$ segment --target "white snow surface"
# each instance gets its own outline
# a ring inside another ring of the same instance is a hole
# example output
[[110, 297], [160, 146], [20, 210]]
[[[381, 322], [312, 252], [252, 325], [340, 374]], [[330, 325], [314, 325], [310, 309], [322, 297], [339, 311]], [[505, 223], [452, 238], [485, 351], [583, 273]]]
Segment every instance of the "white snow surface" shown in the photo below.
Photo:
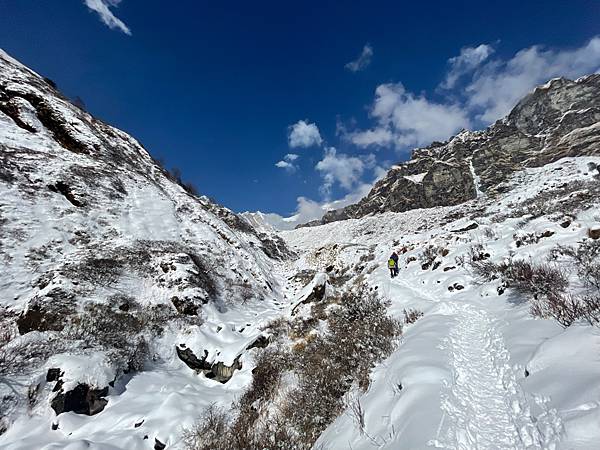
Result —
[[423, 173], [416, 174], [414, 175], [410, 175], [404, 176], [404, 178], [415, 183], [421, 183], [427, 174], [427, 172], [423, 172]]
[[[520, 217], [494, 224], [485, 214], [472, 220], [465, 218], [440, 226], [446, 216], [461, 210], [465, 216], [482, 204], [488, 213], [504, 212], [544, 190], [577, 180], [592, 180], [588, 162], [598, 162], [598, 158], [566, 158], [546, 166], [517, 173], [509, 183], [515, 189], [497, 199], [480, 198], [461, 206], [384, 214], [285, 232], [281, 235], [298, 251], [305, 249], [298, 267], [356, 264], [361, 256], [373, 251], [375, 259], [366, 265], [367, 281], [392, 302], [389, 313], [400, 318], [405, 307], [420, 309], [426, 314], [414, 324], [406, 326], [399, 348], [385, 361], [373, 370], [371, 387], [359, 398], [365, 415], [365, 428], [361, 431], [350, 408], [323, 433], [315, 447], [326, 449], [419, 449], [438, 448], [464, 450], [473, 449], [595, 449], [600, 441], [600, 330], [580, 322], [564, 330], [555, 321], [532, 318], [526, 299], [511, 291], [498, 295], [497, 282], [479, 283], [466, 268], [456, 266], [455, 257], [465, 254], [473, 243], [483, 243], [496, 263], [511, 255], [543, 263], [551, 248], [558, 244], [573, 245], [585, 240], [588, 229], [597, 227], [600, 221], [598, 210], [585, 210], [566, 228], [560, 227], [558, 218], [539, 217], [522, 226]], [[436, 271], [423, 270], [419, 261], [407, 262], [412, 257], [418, 257], [424, 246], [437, 243], [450, 251]], [[551, 230], [553, 235], [537, 243], [516, 248], [513, 234]], [[400, 250], [406, 247], [409, 251], [400, 256], [400, 276], [390, 281], [386, 263], [393, 248]], [[479, 228], [466, 232], [453, 232], [473, 222], [479, 223]], [[486, 237], [485, 229], [493, 230], [495, 238]], [[456, 284], [463, 286], [463, 290], [447, 290]]]

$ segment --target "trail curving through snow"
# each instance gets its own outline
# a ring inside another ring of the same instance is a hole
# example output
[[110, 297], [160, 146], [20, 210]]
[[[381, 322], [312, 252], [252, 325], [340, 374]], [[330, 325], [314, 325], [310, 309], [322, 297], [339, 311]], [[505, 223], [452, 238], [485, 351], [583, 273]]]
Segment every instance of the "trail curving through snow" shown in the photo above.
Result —
[[[526, 397], [517, 381], [514, 371], [509, 362], [509, 354], [501, 334], [497, 329], [493, 320], [486, 312], [468, 304], [448, 303], [454, 309], [457, 322], [442, 345], [448, 355], [452, 374], [452, 382], [445, 385], [442, 394], [443, 417], [438, 430], [438, 438], [430, 444], [436, 447], [457, 450], [509, 449], [513, 450], [554, 449], [558, 433], [555, 429], [559, 427], [551, 413], [545, 414], [537, 420], [532, 417]], [[555, 422], [550, 428], [546, 422], [546, 416]]]

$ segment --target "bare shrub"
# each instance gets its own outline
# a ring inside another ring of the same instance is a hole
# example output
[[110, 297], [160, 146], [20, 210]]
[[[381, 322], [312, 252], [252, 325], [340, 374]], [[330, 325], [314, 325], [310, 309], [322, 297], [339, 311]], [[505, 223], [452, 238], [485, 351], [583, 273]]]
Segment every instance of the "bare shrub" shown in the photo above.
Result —
[[544, 215], [559, 214], [572, 216], [583, 210], [588, 209], [594, 206], [600, 193], [600, 184], [594, 180], [577, 180], [566, 184], [554, 189], [548, 189], [541, 191], [535, 196], [525, 200], [508, 212], [500, 215], [496, 216], [495, 221], [501, 222], [507, 218], [518, 218], [526, 216], [525, 222]]
[[527, 261], [515, 259], [511, 259], [498, 264], [487, 261], [471, 261], [470, 265], [477, 276], [485, 281], [490, 281], [496, 279], [501, 278], [506, 287], [510, 287], [523, 294], [537, 298], [540, 296], [555, 296], [564, 292], [568, 286], [568, 280], [564, 272], [558, 267], [554, 267], [547, 264], [533, 264]]
[[347, 407], [353, 420], [357, 426], [359, 430], [361, 435], [365, 433], [365, 412], [360, 401], [360, 397], [357, 395], [349, 396], [347, 400]]
[[496, 233], [493, 228], [489, 227], [485, 227], [487, 228], [484, 228], [483, 233], [484, 237], [488, 239], [489, 240], [497, 240], [498, 238], [497, 234]]
[[551, 295], [543, 299], [534, 299], [531, 303], [530, 310], [532, 315], [536, 317], [547, 318], [553, 318], [562, 326], [566, 328], [573, 324], [577, 320], [583, 318], [584, 314], [584, 308], [580, 301], [575, 297], [570, 294], [564, 293], [560, 293], [555, 295]]
[[587, 295], [582, 297], [581, 301], [583, 304], [583, 318], [591, 325], [596, 326], [600, 326], [600, 295], [597, 294], [593, 295]]
[[438, 259], [439, 256], [444, 256], [448, 253], [447, 249], [436, 245], [430, 244], [425, 247], [419, 256], [419, 260], [424, 271], [431, 267], [434, 271], [442, 263]]
[[549, 258], [556, 260], [560, 256], [565, 256], [574, 260], [577, 270], [578, 275], [586, 287], [600, 291], [600, 241], [588, 239], [585, 239], [578, 247], [573, 247], [558, 245], [552, 250]]
[[[345, 398], [353, 385], [357, 385], [364, 390], [368, 387], [370, 371], [374, 364], [391, 353], [402, 328], [398, 321], [387, 316], [387, 304], [363, 287], [354, 292], [347, 293], [339, 299], [339, 306], [331, 309], [328, 318], [328, 332], [317, 335], [288, 351], [275, 347], [266, 350], [258, 357], [252, 384], [237, 403], [233, 405], [235, 413], [227, 414], [213, 408], [202, 416], [199, 423], [187, 434], [186, 444], [188, 449], [282, 449], [309, 450], [324, 429], [342, 412], [346, 405]], [[279, 399], [279, 383], [283, 374], [288, 372], [298, 382]], [[293, 325], [284, 326], [279, 319], [268, 327], [281, 333], [281, 340], [285, 342], [285, 331], [293, 331]], [[215, 428], [220, 433], [212, 433]]]
[[13, 375], [40, 364], [44, 362], [59, 346], [54, 336], [48, 334], [35, 336], [19, 336], [14, 314], [9, 313], [6, 309], [0, 309], [0, 376]]
[[138, 306], [129, 311], [123, 311], [109, 304], [89, 303], [84, 306], [82, 313], [73, 317], [64, 334], [67, 339], [78, 343], [82, 349], [91, 348], [106, 350], [109, 360], [117, 369], [126, 372], [142, 370], [146, 361], [150, 357], [146, 333], [150, 337], [159, 334], [165, 322], [175, 317], [175, 313], [169, 308], [170, 315], [164, 315], [164, 308], [142, 308]]
[[534, 300], [531, 305], [531, 312], [533, 316], [544, 318], [552, 318], [559, 322], [560, 325], [566, 328], [579, 320], [584, 320], [589, 324], [593, 326], [600, 326], [600, 295], [592, 295], [576, 296], [569, 293], [565, 293], [548, 297], [546, 301], [542, 301]]
[[64, 348], [61, 344], [54, 339], [47, 337], [42, 337], [36, 340], [29, 339], [29, 337], [18, 337], [0, 347], [0, 376], [12, 375], [21, 373], [29, 368], [38, 366], [44, 363], [51, 355]]
[[386, 315], [386, 304], [365, 289], [344, 295], [340, 303], [342, 307], [333, 310], [329, 320], [329, 332], [309, 343], [299, 356], [296, 371], [299, 377], [298, 387], [289, 393], [289, 407], [284, 409], [283, 414], [294, 431], [304, 445], [298, 448], [310, 448], [324, 429], [337, 417], [343, 408], [343, 396], [355, 381], [364, 391], [368, 388], [370, 371], [374, 364], [393, 351], [396, 336], [401, 332], [400, 324]]
[[187, 449], [202, 450], [232, 450], [229, 432], [232, 420], [231, 415], [224, 410], [212, 404], [201, 415], [194, 426], [183, 433], [183, 442]]
[[409, 310], [404, 309], [403, 311], [404, 317], [404, 323], [407, 324], [411, 324], [415, 323], [418, 319], [422, 317], [424, 314], [422, 311], [414, 309], [407, 309]]

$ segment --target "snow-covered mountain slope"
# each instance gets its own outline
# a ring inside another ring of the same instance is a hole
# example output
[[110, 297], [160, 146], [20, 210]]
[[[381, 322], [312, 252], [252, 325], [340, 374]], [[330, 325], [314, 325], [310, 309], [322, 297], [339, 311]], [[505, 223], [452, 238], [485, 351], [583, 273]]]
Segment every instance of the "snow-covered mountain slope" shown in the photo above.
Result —
[[385, 177], [378, 181], [369, 193], [357, 203], [325, 213], [321, 223], [350, 218], [357, 218], [376, 213], [459, 204], [487, 191], [492, 192], [514, 172], [527, 167], [538, 167], [566, 156], [589, 156], [598, 155], [600, 151], [600, 75], [594, 74], [573, 81], [562, 78], [555, 79], [537, 88], [518, 103], [509, 115], [484, 130], [478, 131], [463, 131], [446, 142], [435, 142], [427, 147], [415, 149], [410, 160], [391, 168]]
[[298, 216], [294, 215], [289, 217], [283, 217], [274, 213], [264, 213], [260, 211], [254, 212], [244, 212], [239, 215], [247, 220], [256, 230], [260, 230], [267, 233], [272, 233], [278, 230], [290, 230], [295, 228], [298, 224]]
[[155, 438], [170, 445], [178, 441], [183, 426], [192, 424], [196, 411], [215, 401], [228, 403], [251, 379], [247, 348], [261, 335], [261, 324], [280, 314], [283, 289], [275, 265], [291, 255], [279, 237], [256, 231], [248, 222], [205, 198], [191, 195], [161, 169], [139, 143], [125, 133], [98, 120], [68, 102], [44, 79], [0, 52], [0, 330], [0, 435], [0, 448], [79, 448], [92, 441], [94, 448], [149, 449]]
[[[163, 170], [134, 139], [70, 104], [48, 82], [6, 55], [0, 54], [0, 407], [0, 448], [15, 450], [279, 449], [537, 449], [592, 450], [600, 440], [600, 199], [599, 156], [564, 157], [576, 144], [587, 153], [596, 135], [594, 109], [557, 116], [568, 104], [573, 88], [588, 104], [594, 91], [554, 81], [519, 106], [524, 112], [511, 119], [517, 134], [504, 127], [501, 141], [512, 148], [535, 128], [558, 122], [570, 129], [566, 154], [553, 153], [550, 159], [510, 166], [489, 190], [486, 184], [495, 172], [480, 172], [477, 161], [464, 165], [475, 188], [463, 204], [383, 213], [276, 233], [265, 216], [248, 214], [246, 220], [205, 198], [192, 195]], [[391, 279], [386, 265], [392, 249], [400, 254], [400, 276]], [[403, 174], [413, 183], [426, 182], [428, 175], [420, 171]], [[476, 134], [469, 134], [470, 150], [500, 152], [508, 147], [475, 149]], [[443, 148], [461, 150], [458, 140]]]
[[[542, 311], [543, 319], [530, 313], [546, 294], [531, 288], [542, 282], [535, 276], [497, 271], [488, 278], [480, 269], [505, 263], [512, 268], [517, 260], [545, 270], [560, 280], [565, 276], [569, 285], [553, 284], [550, 297], [564, 289], [568, 298], [579, 300], [588, 294], [600, 302], [600, 196], [599, 157], [565, 158], [545, 166], [517, 172], [507, 180], [503, 193], [490, 197], [485, 195], [461, 205], [382, 214], [281, 233], [285, 240], [301, 254], [298, 267], [334, 267], [360, 278], [391, 302], [390, 313], [400, 319], [410, 313], [397, 351], [372, 371], [370, 387], [348, 401], [346, 410], [320, 437], [314, 448], [333, 449], [557, 449], [595, 449], [600, 439], [600, 330], [575, 313], [573, 324], [556, 312]], [[577, 249], [593, 261], [594, 281], [590, 284], [567, 248]], [[399, 277], [390, 280], [386, 262], [393, 248], [400, 254]], [[411, 310], [423, 312], [422, 318], [410, 317]], [[595, 304], [596, 320], [600, 317], [600, 303]], [[558, 316], [563, 326], [551, 316]]]

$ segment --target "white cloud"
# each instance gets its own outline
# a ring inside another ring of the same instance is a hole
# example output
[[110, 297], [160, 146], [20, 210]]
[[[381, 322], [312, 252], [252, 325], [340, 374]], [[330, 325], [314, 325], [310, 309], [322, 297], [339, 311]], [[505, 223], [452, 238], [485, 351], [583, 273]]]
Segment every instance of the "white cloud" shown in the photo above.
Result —
[[100, 17], [101, 21], [111, 29], [118, 29], [127, 35], [131, 35], [131, 32], [127, 25], [115, 16], [110, 9], [112, 7], [116, 7], [120, 4], [122, 0], [84, 0], [87, 7], [91, 10], [97, 12]]
[[295, 148], [302, 147], [306, 148], [314, 146], [320, 146], [323, 141], [320, 135], [319, 129], [315, 123], [308, 123], [308, 121], [300, 120], [289, 128], [288, 143], [291, 148]]
[[562, 76], [573, 79], [586, 74], [600, 72], [600, 37], [595, 37], [576, 49], [555, 50], [534, 46], [521, 50], [508, 60], [492, 59], [493, 48], [486, 44], [462, 49], [459, 55], [449, 60], [449, 69], [440, 86], [444, 95], [439, 101], [432, 101], [424, 95], [417, 95], [407, 91], [401, 83], [381, 85], [377, 87], [370, 114], [376, 124], [368, 129], [349, 132], [341, 125], [342, 137], [363, 148], [373, 146], [393, 146], [400, 150], [429, 144], [433, 141], [447, 139], [462, 128], [483, 127], [503, 117], [528, 93], [536, 86], [552, 78]]
[[339, 209], [357, 202], [369, 193], [372, 188], [374, 183], [360, 183], [350, 192], [340, 199], [328, 202], [319, 202], [302, 196], [297, 198], [297, 205], [294, 214], [290, 217], [284, 217], [278, 214], [274, 213], [265, 214], [265, 220], [276, 229], [285, 230], [293, 229], [297, 225], [306, 223], [315, 220], [321, 219], [326, 212], [335, 209]]
[[600, 69], [600, 37], [594, 37], [582, 47], [564, 50], [546, 50], [539, 46], [533, 46], [519, 51], [514, 57], [507, 61], [497, 60], [488, 62], [474, 74], [472, 79], [465, 88], [466, 105], [468, 109], [477, 113], [477, 118], [486, 123], [490, 123], [504, 116], [515, 106], [518, 101], [536, 86], [552, 78], [562, 76], [573, 79], [589, 73], [597, 73]]
[[276, 167], [284, 169], [290, 173], [295, 172], [298, 168], [298, 166], [294, 164], [294, 160], [295, 162], [299, 157], [299, 155], [289, 153], [291, 154], [286, 154], [283, 159], [283, 160], [278, 161], [275, 165]]
[[367, 43], [363, 48], [361, 54], [355, 60], [348, 63], [345, 66], [346, 69], [352, 72], [357, 72], [365, 69], [371, 62], [373, 54], [373, 49], [371, 45]]
[[359, 147], [365, 147], [373, 145], [383, 146], [393, 144], [399, 149], [411, 146], [425, 145], [437, 140], [445, 139], [462, 128], [467, 128], [471, 125], [468, 115], [458, 104], [433, 102], [422, 96], [418, 96], [406, 91], [401, 83], [395, 84], [383, 84], [376, 88], [376, 97], [371, 110], [371, 116], [377, 120], [377, 126], [369, 130], [354, 132], [349, 135], [350, 140]]
[[337, 183], [346, 190], [352, 190], [355, 185], [359, 182], [365, 169], [374, 165], [374, 159], [373, 155], [363, 158], [356, 157], [345, 154], [338, 154], [335, 148], [332, 147], [325, 150], [324, 158], [315, 165], [317, 171], [321, 172], [324, 182], [321, 189], [325, 196], [329, 196], [332, 186]]
[[448, 60], [450, 67], [445, 79], [441, 86], [442, 88], [447, 89], [453, 88], [459, 79], [463, 76], [473, 71], [485, 61], [495, 51], [490, 45], [482, 44], [476, 47], [466, 47], [462, 49], [459, 55]]
[[369, 130], [348, 133], [344, 137], [352, 142], [359, 147], [378, 146], [384, 147], [394, 143], [394, 135], [388, 127], [384, 126], [380, 126]]
[[275, 213], [263, 214], [266, 221], [272, 226], [280, 230], [289, 230], [300, 224], [303, 224], [315, 220], [321, 219], [327, 211], [339, 209], [358, 202], [369, 193], [375, 183], [387, 174], [387, 169], [374, 164], [374, 155], [370, 155], [365, 158], [366, 162], [365, 165], [372, 169], [374, 176], [372, 183], [358, 182], [351, 191], [339, 199], [331, 201], [318, 202], [303, 196], [297, 198], [297, 204], [296, 209], [293, 215], [289, 217], [284, 217]]

